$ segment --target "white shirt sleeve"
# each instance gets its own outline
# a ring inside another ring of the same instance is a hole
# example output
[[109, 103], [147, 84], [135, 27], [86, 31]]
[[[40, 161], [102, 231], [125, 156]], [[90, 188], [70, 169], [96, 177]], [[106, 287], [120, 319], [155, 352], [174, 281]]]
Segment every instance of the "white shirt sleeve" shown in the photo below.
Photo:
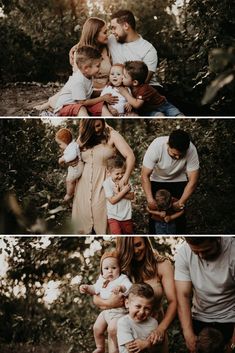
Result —
[[145, 56], [143, 61], [144, 61], [147, 66], [149, 71], [155, 72], [157, 67], [158, 61], [158, 57], [156, 49], [151, 45], [150, 49], [149, 50]]
[[199, 160], [197, 151], [195, 146], [190, 142], [189, 153], [188, 151], [187, 158], [187, 162], [186, 169], [188, 172], [195, 171], [199, 169]]
[[188, 246], [185, 242], [178, 250], [175, 256], [175, 280], [182, 281], [190, 281], [191, 283], [191, 278], [190, 274], [189, 265], [187, 260], [186, 251], [186, 247]]
[[72, 84], [71, 89], [72, 99], [75, 101], [86, 100], [87, 98], [87, 96], [85, 86], [83, 82], [81, 81], [74, 81]]
[[155, 166], [158, 162], [159, 158], [158, 143], [156, 139], [149, 145], [149, 146], [145, 154], [143, 161], [143, 166], [149, 169], [153, 170]]

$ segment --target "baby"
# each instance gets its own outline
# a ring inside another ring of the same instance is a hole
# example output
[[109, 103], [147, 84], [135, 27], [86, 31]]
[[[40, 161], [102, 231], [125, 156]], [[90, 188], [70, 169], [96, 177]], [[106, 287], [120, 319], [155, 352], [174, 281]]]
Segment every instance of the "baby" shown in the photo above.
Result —
[[156, 352], [156, 347], [152, 343], [151, 334], [158, 326], [158, 321], [151, 316], [152, 312], [154, 303], [154, 293], [153, 289], [150, 285], [145, 283], [139, 284], [133, 284], [129, 292], [128, 299], [126, 299], [126, 306], [130, 313], [126, 315], [118, 320], [117, 336], [118, 338], [119, 353], [139, 352], [143, 351], [147, 353]]
[[78, 158], [78, 164], [75, 166], [69, 166], [67, 175], [66, 180], [66, 194], [63, 201], [69, 201], [73, 197], [75, 188], [76, 181], [81, 175], [83, 171], [84, 166], [81, 160], [79, 145], [73, 140], [71, 132], [66, 128], [62, 128], [55, 134], [55, 140], [64, 154], [58, 159], [59, 165], [68, 163], [73, 161]]
[[173, 203], [179, 200], [172, 197], [170, 191], [163, 189], [161, 189], [156, 192], [155, 197], [157, 208], [156, 210], [151, 210], [147, 208], [148, 212], [152, 215], [151, 217], [154, 221], [155, 230], [155, 234], [176, 234], [176, 230], [175, 219], [176, 219], [183, 215], [185, 209], [179, 210], [174, 209]]
[[[101, 273], [98, 279], [94, 285], [90, 285], [82, 284], [80, 287], [80, 293], [86, 293], [92, 295], [97, 295], [99, 294], [102, 299], [108, 299], [113, 294], [123, 293], [125, 297], [132, 285], [132, 284], [126, 275], [120, 273], [120, 268], [117, 253], [114, 251], [104, 253], [101, 259], [100, 263]], [[96, 350], [92, 353], [105, 353], [105, 340], [104, 333], [108, 326], [113, 328], [111, 329], [115, 329], [117, 322], [119, 318], [126, 314], [125, 307], [121, 308], [118, 308], [107, 310], [102, 311], [99, 315], [94, 325], [94, 335], [96, 346]], [[109, 336], [116, 347], [118, 352], [116, 332]]]
[[[124, 65], [120, 64], [114, 64], [111, 68], [110, 74], [109, 77], [109, 84], [102, 90], [101, 95], [101, 96], [107, 94], [111, 94], [118, 97], [118, 102], [115, 104], [111, 104], [113, 105], [108, 104], [106, 107], [107, 109], [107, 113], [105, 110], [105, 115], [122, 116], [124, 116], [125, 111], [126, 113], [131, 112], [132, 108], [130, 104], [129, 104], [124, 96], [120, 94], [117, 88], [123, 85], [122, 80], [123, 82], [123, 73]], [[129, 92], [131, 94], [130, 89]]]

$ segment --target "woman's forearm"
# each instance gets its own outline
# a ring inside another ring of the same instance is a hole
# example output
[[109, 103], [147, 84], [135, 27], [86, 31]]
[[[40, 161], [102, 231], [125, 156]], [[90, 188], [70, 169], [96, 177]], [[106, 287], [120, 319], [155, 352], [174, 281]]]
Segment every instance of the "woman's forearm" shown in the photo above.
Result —
[[175, 301], [168, 303], [168, 306], [166, 312], [162, 321], [160, 322], [159, 327], [160, 327], [165, 330], [167, 330], [170, 325], [175, 317], [176, 315], [177, 309], [177, 305], [176, 301]]

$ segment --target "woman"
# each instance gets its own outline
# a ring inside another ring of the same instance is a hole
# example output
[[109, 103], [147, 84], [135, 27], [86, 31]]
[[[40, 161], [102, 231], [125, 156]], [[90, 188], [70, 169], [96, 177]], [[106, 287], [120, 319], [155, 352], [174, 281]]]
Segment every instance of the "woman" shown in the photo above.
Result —
[[[119, 255], [121, 268], [121, 272], [129, 276], [133, 283], [137, 283], [144, 282], [150, 284], [154, 290], [155, 294], [155, 309], [154, 313], [160, 325], [157, 328], [151, 335], [151, 339], [158, 344], [158, 353], [168, 353], [168, 341], [166, 332], [176, 314], [177, 302], [174, 282], [173, 269], [169, 260], [165, 257], [160, 255], [154, 250], [148, 237], [117, 237], [116, 244], [116, 249]], [[108, 308], [122, 306], [122, 297], [113, 295], [113, 297], [107, 301], [101, 300], [97, 295], [94, 299], [95, 304], [103, 309]], [[162, 305], [162, 300], [165, 293], [168, 304], [166, 312], [164, 313]]]
[[106, 234], [107, 228], [107, 219], [105, 195], [102, 186], [106, 176], [106, 165], [107, 159], [119, 152], [126, 160], [126, 170], [124, 175], [119, 184], [121, 186], [126, 184], [134, 167], [135, 159], [133, 152], [131, 148], [120, 134], [105, 123], [104, 119], [96, 119], [88, 118], [81, 120], [78, 142], [81, 149], [82, 160], [84, 161], [84, 169], [81, 177], [78, 181], [76, 186], [73, 204], [72, 217], [76, 233], [81, 234], [89, 234], [93, 233], [100, 234]]
[[[70, 51], [69, 55], [70, 61], [74, 71], [77, 69], [74, 63], [74, 57], [77, 46], [89, 45], [93, 46], [100, 51], [102, 56], [102, 60], [99, 72], [93, 80], [93, 86], [94, 88], [93, 97], [99, 96], [102, 90], [108, 82], [109, 74], [111, 67], [111, 57], [110, 57], [107, 45], [108, 41], [107, 28], [106, 23], [101, 19], [94, 17], [90, 17], [92, 18], [87, 19], [83, 26], [81, 37], [79, 43], [74, 46]], [[56, 94], [49, 98], [47, 102], [43, 104], [35, 106], [34, 109], [38, 110], [42, 110], [51, 108], [54, 109], [57, 100], [60, 92], [56, 93]]]

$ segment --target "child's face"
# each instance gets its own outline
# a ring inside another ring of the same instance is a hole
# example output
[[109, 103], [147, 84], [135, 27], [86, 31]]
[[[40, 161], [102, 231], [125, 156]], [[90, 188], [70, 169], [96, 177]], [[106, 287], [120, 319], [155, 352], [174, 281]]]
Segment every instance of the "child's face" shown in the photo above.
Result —
[[132, 320], [136, 322], [142, 322], [146, 320], [151, 314], [153, 305], [153, 301], [149, 299], [131, 294], [130, 294], [128, 299], [126, 301], [126, 306], [129, 310], [129, 314]]
[[119, 66], [113, 66], [111, 69], [110, 73], [109, 78], [110, 83], [114, 86], [117, 87], [122, 85], [123, 77], [123, 68]]
[[133, 86], [133, 81], [131, 77], [128, 73], [126, 69], [124, 67], [123, 74], [123, 85], [129, 87]]
[[102, 272], [103, 278], [107, 280], [107, 279], [111, 281], [116, 279], [119, 277], [120, 273], [120, 269], [117, 258], [113, 257], [108, 257], [104, 259], [102, 263]]
[[110, 175], [113, 182], [118, 182], [123, 176], [125, 172], [124, 168], [114, 168], [110, 170]]
[[81, 68], [82, 73], [88, 78], [90, 79], [98, 73], [100, 68], [101, 60], [102, 59], [96, 59], [98, 60], [93, 60], [89, 66], [87, 65], [86, 64], [82, 70]]
[[60, 148], [61, 150], [65, 150], [68, 145], [64, 142], [61, 140], [57, 138], [55, 138], [55, 140]]

